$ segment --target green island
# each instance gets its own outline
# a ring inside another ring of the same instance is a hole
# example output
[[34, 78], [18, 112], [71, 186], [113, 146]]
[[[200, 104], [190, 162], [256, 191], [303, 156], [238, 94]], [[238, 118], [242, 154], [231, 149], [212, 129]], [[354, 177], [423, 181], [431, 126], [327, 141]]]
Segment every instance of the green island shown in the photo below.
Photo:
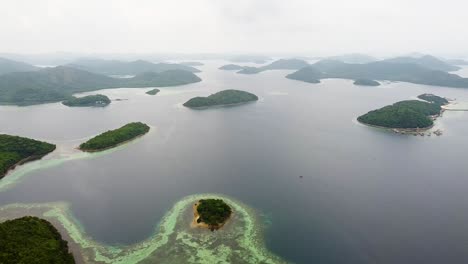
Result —
[[120, 128], [113, 130], [108, 131], [101, 134], [83, 143], [79, 147], [79, 149], [84, 151], [91, 152], [100, 151], [115, 147], [121, 144], [131, 140], [146, 133], [150, 130], [149, 126], [143, 123], [139, 122], [135, 122], [124, 125]]
[[222, 199], [201, 199], [194, 206], [194, 220], [197, 224], [197, 226], [206, 227], [212, 231], [217, 230], [223, 226], [232, 214], [232, 210], [230, 206], [225, 203]]
[[366, 79], [358, 79], [354, 81], [354, 84], [360, 86], [380, 86], [380, 83], [374, 80]]
[[234, 64], [226, 64], [228, 65], [224, 65], [218, 68], [221, 70], [231, 71], [236, 70], [241, 70], [245, 68], [246, 67]]
[[73, 97], [70, 99], [63, 101], [62, 104], [71, 107], [101, 107], [109, 105], [112, 101], [106, 96], [101, 94], [97, 94], [95, 95], [90, 95], [82, 97]]
[[429, 94], [425, 93], [427, 94], [422, 94], [418, 96], [418, 98], [428, 102], [437, 104], [443, 106], [441, 105], [445, 105], [449, 104], [449, 101], [445, 98], [437, 96], [433, 94]]
[[48, 221], [32, 216], [26, 216], [16, 219], [7, 221], [0, 223], [0, 263], [26, 263], [30, 264], [41, 263], [60, 263], [62, 264], [75, 263], [73, 256], [69, 251], [67, 241], [63, 240], [59, 232]]
[[146, 94], [151, 95], [155, 95], [161, 91], [158, 89], [153, 89], [148, 91], [147, 90]]
[[12, 169], [16, 166], [31, 160], [39, 159], [51, 152], [55, 150], [56, 146], [52, 144], [31, 139], [22, 137], [3, 134], [0, 134], [0, 178], [4, 177], [7, 172]]
[[426, 129], [433, 126], [433, 119], [441, 113], [441, 109], [440, 105], [416, 100], [399, 101], [392, 105], [386, 106], [382, 108], [368, 112], [368, 113], [358, 117], [357, 121], [368, 125], [395, 129]]
[[199, 82], [202, 80], [193, 73], [188, 71], [178, 69], [168, 70], [161, 72], [147, 72], [139, 74], [131, 78], [115, 78], [78, 69], [66, 66], [58, 66], [51, 68], [46, 68], [35, 71], [25, 72], [17, 72], [0, 75], [0, 104], [29, 105], [62, 101], [69, 99], [74, 93], [94, 91], [99, 89], [126, 88], [165, 87], [182, 85]]
[[234, 90], [226, 90], [218, 92], [207, 97], [196, 97], [189, 100], [185, 103], [183, 105], [190, 108], [201, 108], [213, 106], [233, 105], [238, 104], [245, 103], [258, 100], [257, 96], [251, 93], [243, 91], [238, 90]]

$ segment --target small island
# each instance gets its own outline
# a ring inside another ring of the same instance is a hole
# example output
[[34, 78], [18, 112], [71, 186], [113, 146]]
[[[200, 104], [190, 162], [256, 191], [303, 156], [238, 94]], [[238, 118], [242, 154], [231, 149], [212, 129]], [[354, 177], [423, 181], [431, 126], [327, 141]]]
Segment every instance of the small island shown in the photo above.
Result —
[[78, 97], [73, 97], [70, 99], [63, 101], [62, 104], [71, 107], [101, 107], [109, 105], [112, 101], [106, 96], [101, 94], [97, 94], [95, 95], [90, 95], [82, 97], [76, 98]]
[[155, 95], [161, 91], [158, 89], [153, 89], [148, 91], [147, 90], [146, 94], [151, 95]]
[[135, 122], [124, 125], [123, 127], [105, 132], [81, 144], [79, 147], [80, 150], [88, 152], [95, 152], [104, 150], [112, 148], [129, 141], [135, 139], [135, 138], [145, 134], [150, 130], [149, 126], [143, 123], [139, 122]]
[[425, 93], [427, 94], [422, 94], [418, 96], [418, 98], [428, 102], [433, 103], [440, 105], [440, 106], [449, 104], [449, 101], [445, 98], [437, 96], [433, 94], [429, 94]]
[[55, 227], [47, 221], [36, 217], [28, 216], [20, 218], [6, 221], [0, 224], [0, 263], [56, 263], [71, 264], [75, 263], [73, 256], [69, 251], [68, 245], [67, 241], [63, 240], [60, 234]]
[[226, 222], [230, 217], [232, 213], [231, 207], [225, 203], [222, 199], [202, 199], [194, 204], [194, 214], [193, 225], [197, 227], [202, 227], [210, 229], [212, 231], [220, 229]]
[[380, 83], [374, 80], [368, 79], [358, 79], [354, 81], [354, 85], [363, 86], [380, 86]]
[[313, 67], [305, 67], [293, 73], [287, 75], [286, 78], [293, 80], [298, 80], [303, 81], [309, 83], [320, 83], [320, 79], [322, 78], [322, 74], [320, 71]]
[[404, 129], [408, 132], [412, 131], [416, 132], [430, 128], [433, 126], [433, 120], [438, 116], [439, 116], [442, 110], [440, 105], [416, 100], [410, 100], [406, 101], [401, 101], [391, 105], [375, 110], [369, 112], [357, 118], [358, 121], [367, 125], [393, 129]]
[[22, 137], [3, 134], [0, 134], [0, 178], [4, 177], [9, 170], [14, 168], [18, 165], [34, 160], [39, 159], [51, 152], [55, 150], [56, 146], [52, 144], [31, 139]]
[[204, 108], [214, 106], [223, 106], [240, 104], [258, 100], [257, 96], [251, 93], [243, 91], [237, 90], [224, 90], [211, 95], [207, 97], [196, 97], [191, 99], [182, 105], [191, 108]]
[[259, 73], [263, 71], [263, 69], [255, 67], [245, 66], [247, 67], [243, 67], [243, 69], [242, 69], [236, 73], [240, 74], [255, 74]]
[[219, 67], [220, 70], [225, 70], [229, 71], [240, 70], [244, 69], [244, 66], [242, 66], [234, 64], [229, 64]]

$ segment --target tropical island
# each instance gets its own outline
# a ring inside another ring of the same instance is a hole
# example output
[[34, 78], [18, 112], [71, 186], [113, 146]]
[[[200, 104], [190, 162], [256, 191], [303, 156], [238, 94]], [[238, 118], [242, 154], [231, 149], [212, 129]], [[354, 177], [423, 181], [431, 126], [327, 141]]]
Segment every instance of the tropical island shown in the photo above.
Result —
[[194, 204], [194, 217], [193, 222], [195, 226], [200, 227], [208, 228], [212, 231], [220, 229], [226, 222], [232, 214], [232, 210], [230, 206], [225, 203], [222, 199], [202, 199]]
[[238, 90], [234, 90], [226, 90], [215, 93], [210, 95], [206, 97], [196, 97], [189, 100], [183, 104], [185, 107], [194, 108], [202, 108], [214, 106], [220, 106], [233, 105], [245, 103], [258, 100], [257, 96], [251, 93], [243, 91]]
[[52, 144], [31, 139], [22, 137], [3, 134], [0, 134], [0, 178], [4, 177], [7, 172], [11, 169], [15, 168], [15, 166], [20, 165], [29, 161], [39, 159], [51, 152], [55, 150], [56, 146]]
[[437, 96], [433, 94], [429, 94], [425, 93], [418, 96], [418, 98], [428, 102], [440, 105], [440, 106], [449, 104], [449, 101], [445, 98]]
[[374, 80], [366, 79], [358, 79], [354, 81], [354, 84], [360, 86], [380, 86], [380, 83]]
[[59, 232], [48, 221], [35, 217], [27, 216], [20, 218], [6, 221], [0, 224], [0, 263], [56, 263], [71, 264], [75, 263], [73, 256], [69, 251], [68, 245], [67, 241], [63, 240]]
[[109, 105], [112, 101], [106, 96], [101, 94], [98, 94], [94, 95], [90, 95], [82, 97], [76, 98], [78, 97], [73, 97], [70, 99], [63, 101], [62, 104], [63, 104], [70, 107], [101, 107]]
[[59, 67], [41, 69], [37, 71], [25, 72], [17, 72], [0, 75], [0, 104], [29, 105], [61, 101], [69, 99], [74, 93], [94, 91], [94, 90], [116, 88], [135, 88], [176, 86], [199, 82], [202, 80], [192, 72], [177, 69], [160, 72], [148, 72], [139, 74], [131, 78], [114, 78], [73, 68], [64, 66], [57, 66]]
[[367, 125], [395, 129], [405, 129], [418, 131], [430, 128], [433, 126], [433, 120], [438, 116], [439, 116], [442, 110], [439, 104], [425, 102], [417, 100], [407, 100], [398, 102], [392, 105], [386, 106], [382, 108], [368, 112], [368, 113], [358, 117], [358, 121]]
[[145, 134], [150, 130], [149, 126], [143, 123], [139, 122], [133, 122], [125, 125], [119, 128], [114, 130], [110, 130], [99, 135], [81, 144], [79, 147], [80, 150], [88, 152], [95, 152], [104, 150], [112, 148], [129, 141], [135, 139], [135, 138]]
[[226, 64], [228, 65], [224, 65], [218, 68], [221, 70], [225, 70], [229, 71], [234, 70], [241, 70], [245, 68], [246, 67], [234, 64]]
[[151, 95], [155, 95], [161, 91], [158, 89], [153, 89], [148, 91], [147, 90], [146, 94]]

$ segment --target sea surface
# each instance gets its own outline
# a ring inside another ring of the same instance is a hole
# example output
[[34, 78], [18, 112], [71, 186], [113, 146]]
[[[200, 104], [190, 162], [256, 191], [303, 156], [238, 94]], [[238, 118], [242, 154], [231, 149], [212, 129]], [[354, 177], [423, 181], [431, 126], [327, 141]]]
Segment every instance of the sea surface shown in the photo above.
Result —
[[[380, 87], [355, 86], [351, 80], [330, 79], [318, 84], [310, 84], [283, 78], [292, 71], [268, 71], [254, 75], [243, 75], [216, 69], [228, 61], [204, 61], [205, 65], [200, 67], [202, 82], [178, 87], [160, 88], [161, 92], [153, 97], [144, 93], [150, 89], [110, 89], [86, 94], [102, 93], [113, 99], [122, 99], [102, 108], [70, 108], [57, 103], [24, 107], [0, 106], [0, 132], [48, 141], [58, 144], [58, 152], [77, 152], [73, 148], [90, 137], [133, 121], [141, 121], [152, 126], [150, 133], [118, 150], [92, 159], [71, 160], [60, 165], [31, 172], [13, 186], [0, 192], [0, 206], [12, 203], [42, 203], [60, 201], [69, 202], [74, 217], [95, 240], [108, 244], [132, 244], [149, 237], [161, 217], [182, 197], [199, 193], [217, 193], [235, 198], [255, 209], [266, 226], [265, 241], [268, 249], [289, 261], [296, 263], [425, 263], [468, 263], [468, 112], [446, 112], [436, 122], [436, 128], [444, 131], [442, 136], [417, 136], [401, 135], [359, 124], [355, 119], [362, 114], [400, 100], [414, 99], [421, 93], [431, 93], [468, 103], [468, 89], [447, 88], [385, 81]], [[194, 96], [205, 96], [224, 89], [239, 89], [258, 94], [260, 101], [239, 106], [193, 111], [181, 105]]]

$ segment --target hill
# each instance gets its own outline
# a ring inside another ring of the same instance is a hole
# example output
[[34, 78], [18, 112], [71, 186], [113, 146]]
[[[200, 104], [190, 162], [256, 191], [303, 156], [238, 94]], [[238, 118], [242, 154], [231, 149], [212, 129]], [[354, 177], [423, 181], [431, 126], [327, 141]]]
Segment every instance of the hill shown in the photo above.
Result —
[[420, 57], [399, 57], [383, 60], [385, 62], [395, 63], [402, 64], [416, 64], [425, 68], [433, 70], [449, 72], [450, 71], [455, 71], [460, 69], [460, 67], [452, 65], [433, 56], [427, 55]]
[[144, 60], [140, 60], [129, 62], [114, 60], [88, 59], [81, 59], [65, 66], [67, 66], [99, 74], [108, 75], [136, 75], [148, 72], [161, 72], [169, 70], [183, 70], [195, 73], [201, 71], [190, 66], [180, 64], [164, 63], [152, 63]]
[[346, 63], [362, 64], [367, 63], [374, 62], [378, 60], [377, 58], [364, 54], [356, 53], [353, 53], [349, 54], [345, 54], [336, 56], [328, 57], [327, 59], [340, 61]]
[[446, 98], [440, 97], [433, 94], [429, 94], [425, 93], [427, 94], [422, 94], [418, 96], [418, 98], [431, 103], [437, 104], [442, 106], [443, 105], [447, 105], [449, 102]]
[[8, 73], [17, 72], [23, 72], [34, 71], [39, 70], [39, 68], [29, 64], [12, 60], [7, 59], [3, 58], [0, 58], [0, 75]]
[[131, 78], [114, 78], [64, 66], [58, 66], [58, 67], [42, 69], [34, 72], [14, 73], [6, 74], [0, 76], [0, 104], [7, 104], [26, 105], [50, 102], [62, 101], [69, 98], [73, 93], [91, 91], [110, 88], [124, 88], [153, 87], [171, 86], [187, 84], [201, 81], [201, 79], [192, 73], [181, 70], [171, 70], [159, 73], [144, 73]]
[[376, 81], [368, 79], [358, 79], [354, 81], [355, 86], [356, 85], [363, 86], [380, 86], [380, 83]]
[[91, 107], [89, 106], [97, 107], [101, 107], [106, 106], [111, 103], [111, 101], [107, 96], [99, 94], [95, 95], [90, 95], [82, 97], [76, 98], [78, 97], [73, 97], [69, 99], [62, 102], [62, 104], [63, 104], [70, 107]]

